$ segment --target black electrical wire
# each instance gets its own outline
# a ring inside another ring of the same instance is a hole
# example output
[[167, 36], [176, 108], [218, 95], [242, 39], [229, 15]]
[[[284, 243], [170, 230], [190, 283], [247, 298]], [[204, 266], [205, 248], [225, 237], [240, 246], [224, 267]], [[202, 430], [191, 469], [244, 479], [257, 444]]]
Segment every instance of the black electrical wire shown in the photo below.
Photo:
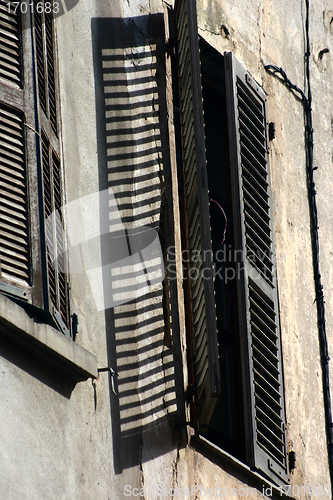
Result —
[[312, 255], [314, 274], [315, 287], [317, 310], [317, 320], [322, 369], [322, 378], [325, 416], [325, 420], [330, 476], [332, 490], [333, 488], [333, 429], [329, 373], [329, 360], [326, 330], [325, 309], [325, 304], [320, 272], [319, 257], [318, 218], [317, 210], [315, 185], [313, 173], [317, 168], [313, 164], [313, 144], [312, 109], [312, 98], [310, 80], [310, 49], [309, 26], [309, 0], [305, 0], [306, 4], [306, 24], [305, 29], [306, 37], [305, 68], [307, 87], [307, 95], [298, 87], [291, 83], [283, 69], [273, 65], [269, 65], [265, 66], [266, 71], [278, 77], [292, 92], [297, 98], [301, 99], [304, 108], [307, 176], [312, 246]]

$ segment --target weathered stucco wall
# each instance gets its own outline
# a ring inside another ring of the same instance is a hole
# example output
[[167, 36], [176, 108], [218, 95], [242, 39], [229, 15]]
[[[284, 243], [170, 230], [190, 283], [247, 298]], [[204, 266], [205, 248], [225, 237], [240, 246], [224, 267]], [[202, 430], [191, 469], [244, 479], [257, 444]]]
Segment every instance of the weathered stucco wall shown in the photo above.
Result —
[[[149, 43], [145, 27], [149, 14], [157, 14], [159, 24], [163, 11], [161, 2], [83, 2], [71, 14], [60, 19], [58, 25], [60, 74], [67, 87], [62, 103], [63, 110], [69, 110], [63, 120], [64, 150], [64, 160], [70, 171], [66, 194], [70, 200], [109, 186], [118, 198], [118, 207], [123, 220], [130, 220], [139, 227], [143, 224], [153, 224], [159, 228], [162, 197], [162, 185], [170, 174], [165, 169], [167, 151], [166, 134], [154, 116], [132, 122], [129, 113], [126, 128], [133, 128], [117, 145], [113, 137], [107, 138], [109, 128], [103, 115], [103, 101], [112, 100], [111, 93], [121, 92], [121, 98], [116, 95], [114, 104], [127, 102], [126, 89], [137, 91], [136, 97], [129, 98], [127, 105], [134, 115], [137, 102], [142, 102], [148, 112], [164, 114], [158, 93], [157, 84], [165, 79], [164, 60]], [[86, 454], [87, 448], [84, 441], [79, 445], [88, 472], [85, 489], [78, 489], [82, 498], [123, 498], [126, 484], [132, 489], [151, 484], [171, 487], [173, 474], [171, 465], [177, 453], [167, 421], [168, 414], [175, 411], [175, 369], [171, 351], [164, 342], [165, 336], [161, 286], [132, 306], [126, 304], [115, 307], [114, 313], [96, 312], [89, 294], [89, 286], [82, 275], [73, 278], [72, 291], [80, 321], [78, 341], [97, 354], [100, 366], [114, 366], [118, 372], [118, 397], [113, 394], [107, 373], [102, 373], [94, 385], [95, 397], [90, 381], [77, 389], [85, 399], [96, 402], [91, 421], [86, 424], [83, 410], [82, 428], [94, 433], [89, 439], [97, 445], [94, 452]], [[103, 82], [99, 77], [103, 58], [103, 49], [106, 56], [116, 57], [112, 67], [119, 66], [116, 75], [110, 73]], [[117, 119], [110, 127], [121, 129], [126, 110], [111, 111], [112, 117]], [[137, 64], [137, 77], [150, 80], [141, 88], [131, 80], [131, 70]], [[114, 161], [115, 171], [109, 168], [106, 160], [112, 155], [121, 158]], [[126, 35], [125, 25], [129, 19], [133, 17], [132, 34]], [[126, 53], [129, 63], [124, 67], [116, 59]], [[151, 164], [146, 167], [147, 156], [139, 152], [148, 148]], [[105, 493], [103, 497], [96, 482], [96, 470], [100, 471], [98, 483]], [[140, 73], [140, 65], [151, 64], [151, 69]], [[160, 43], [164, 43], [163, 22], [160, 28]], [[121, 86], [119, 80], [127, 81], [136, 87]], [[145, 55], [136, 61], [135, 54], [142, 50]], [[103, 140], [107, 142], [106, 159], [100, 151], [106, 146]], [[147, 121], [155, 126], [145, 131]], [[135, 128], [140, 129], [140, 135], [136, 135]], [[135, 140], [143, 141], [136, 147]], [[96, 493], [90, 487], [95, 483]], [[78, 468], [77, 479], [82, 471]], [[121, 171], [121, 165], [128, 167]]]
[[[185, 354], [183, 316], [179, 283], [171, 290], [172, 338], [166, 330], [161, 285], [152, 295], [135, 306], [117, 306], [113, 312], [97, 311], [87, 278], [83, 273], [71, 276], [72, 309], [79, 317], [78, 344], [95, 354], [100, 368], [116, 364], [119, 369], [119, 397], [112, 393], [111, 376], [103, 371], [97, 380], [82, 382], [73, 387], [68, 381], [37, 367], [20, 351], [3, 350], [0, 366], [3, 377], [0, 392], [2, 404], [0, 434], [1, 465], [0, 472], [1, 499], [124, 499], [124, 487], [151, 489], [145, 499], [169, 498], [155, 492], [159, 489], [202, 487], [201, 491], [194, 488], [192, 498], [207, 498], [206, 488], [225, 487], [236, 498], [263, 498], [262, 489], [248, 473], [226, 463], [202, 445], [185, 446], [187, 437], [182, 421]], [[292, 82], [304, 88], [304, 38], [305, 2], [277, 2], [253, 0], [238, 4], [231, 0], [199, 0], [198, 5], [199, 34], [219, 52], [232, 51], [268, 94], [268, 119], [276, 124], [276, 138], [271, 143], [270, 164], [272, 179], [275, 239], [281, 315], [288, 440], [290, 449], [297, 453], [296, 469], [291, 475], [291, 485], [325, 485], [329, 483], [315, 297], [305, 163], [303, 106], [280, 82], [265, 71], [264, 64], [274, 64], [284, 69]], [[144, 206], [150, 223], [163, 221], [167, 245], [179, 244], [178, 215], [170, 216], [177, 207], [172, 146], [169, 154], [169, 140], [161, 94], [165, 78], [164, 55], [157, 50], [157, 66], [149, 71], [154, 96], [147, 106], [160, 112], [160, 130], [151, 133], [156, 146], [155, 163], [143, 171], [138, 163], [123, 184], [115, 174], [101, 168], [101, 138], [105, 135], [105, 124], [100, 105], [107, 96], [103, 96], [103, 81], [97, 81], [96, 48], [102, 39], [112, 39], [112, 32], [101, 35], [94, 29], [92, 20], [106, 18], [105, 30], [114, 28], [110, 18], [137, 18], [153, 14], [164, 16], [164, 2], [157, 0], [80, 0], [76, 7], [57, 20], [62, 129], [67, 202], [112, 186], [126, 197], [122, 215], [137, 218]], [[313, 100], [314, 146], [319, 223], [321, 270], [326, 301], [327, 329], [331, 353], [333, 349], [333, 286], [332, 281], [333, 229], [331, 207], [332, 191], [331, 174], [333, 158], [333, 102], [331, 96], [333, 40], [332, 11], [328, 1], [314, 0], [311, 4], [310, 37], [312, 42], [311, 77]], [[148, 207], [140, 190], [155, 183], [158, 192]], [[131, 384], [132, 392], [122, 392], [127, 383]], [[168, 225], [159, 213], [166, 209]], [[243, 488], [257, 488], [255, 493], [251, 490], [243, 494]], [[163, 29], [160, 33], [161, 47], [164, 39]], [[126, 50], [134, 49], [124, 41]], [[138, 211], [127, 205], [135, 203]]]
[[[125, 485], [138, 488], [156, 479], [163, 487], [172, 485], [173, 470], [170, 465], [177, 453], [168, 422], [169, 413], [173, 414], [183, 395], [181, 359], [176, 364], [165, 336], [162, 300], [163, 291], [160, 283], [145, 299], [133, 306], [126, 305], [116, 307], [113, 312], [97, 311], [92, 292], [86, 275], [82, 273], [71, 276], [71, 311], [79, 316], [79, 331], [76, 338], [77, 343], [97, 356], [99, 368], [114, 366], [120, 374], [115, 384], [119, 397], [112, 392], [111, 376], [103, 371], [97, 380], [89, 380], [73, 386], [52, 373], [36, 368], [25, 357], [25, 353], [9, 355], [0, 363], [4, 378], [2, 388], [3, 416], [1, 420], [0, 439], [3, 459], [0, 475], [0, 491], [3, 498], [77, 499], [122, 498]], [[159, 101], [157, 80], [165, 81], [164, 59], [149, 46], [149, 36], [143, 33], [145, 57], [136, 62], [135, 54], [138, 49], [128, 40], [121, 40], [118, 32], [115, 38], [120, 45], [117, 55], [134, 53], [132, 66], [148, 61], [152, 68], [142, 77], [150, 77], [148, 84], [155, 88], [152, 99], [146, 98], [146, 109], [156, 115], [147, 121], [155, 125], [155, 132], [143, 133], [141, 137], [151, 135], [156, 152], [148, 153], [156, 162], [144, 169], [138, 165], [120, 182], [122, 176], [108, 172], [106, 162], [101, 164], [101, 149], [109, 147], [107, 154], [129, 154], [130, 158], [140, 151], [140, 145], [119, 145], [118, 152], [106, 137], [105, 118], [99, 107], [108, 96], [103, 94], [103, 79], [97, 81], [96, 74], [102, 74], [101, 59], [94, 60], [99, 41], [99, 34], [93, 20], [106, 19], [106, 30], [117, 25], [108, 20], [134, 17], [147, 18], [151, 14], [159, 14], [158, 23], [162, 18], [160, 43], [164, 43], [162, 2], [143, 2], [132, 4], [126, 2], [81, 0], [75, 8], [57, 20], [57, 32], [63, 144], [63, 158], [66, 174], [67, 203], [111, 186], [107, 184], [115, 179], [114, 193], [123, 191], [121, 215], [138, 219], [138, 225], [155, 223], [159, 230], [162, 185], [171, 173], [164, 172], [168, 149], [166, 130], [158, 124], [158, 113], [166, 115]], [[145, 27], [134, 23], [137, 37]], [[132, 124], [133, 128], [143, 126], [140, 121]], [[147, 218], [141, 223], [143, 208]], [[129, 136], [127, 141], [136, 140], [135, 136]], [[172, 189], [169, 179], [166, 191]], [[128, 77], [124, 71], [119, 79]], [[176, 390], [181, 394], [176, 401]], [[93, 255], [97, 262], [101, 256]], [[110, 87], [114, 85], [111, 74]], [[162, 83], [161, 92], [166, 90]]]

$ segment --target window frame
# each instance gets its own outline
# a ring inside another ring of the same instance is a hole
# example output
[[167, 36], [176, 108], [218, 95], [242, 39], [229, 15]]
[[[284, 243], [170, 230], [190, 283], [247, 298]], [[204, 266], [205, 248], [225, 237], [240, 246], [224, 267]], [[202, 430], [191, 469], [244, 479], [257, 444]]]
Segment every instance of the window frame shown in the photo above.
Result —
[[[278, 301], [276, 275], [273, 276], [274, 298], [271, 297], [267, 283], [262, 286], [260, 292], [262, 299], [266, 291], [274, 303], [274, 312], [276, 320], [277, 345], [279, 356], [279, 388], [282, 408], [281, 413], [281, 431], [284, 437], [284, 467], [279, 467], [271, 457], [263, 452], [257, 441], [255, 408], [256, 404], [254, 400], [255, 391], [251, 388], [254, 383], [251, 350], [253, 340], [250, 336], [250, 326], [252, 319], [253, 311], [250, 307], [250, 294], [249, 281], [243, 277], [238, 287], [238, 300], [241, 305], [241, 345], [244, 401], [244, 415], [246, 419], [246, 461], [250, 467], [254, 468], [277, 484], [286, 484], [289, 479], [289, 475], [287, 455], [286, 422], [285, 414], [283, 370]], [[178, 0], [175, 4], [176, 31], [181, 33], [177, 37], [178, 63], [187, 40], [189, 41], [192, 61], [187, 63], [189, 68], [187, 77], [192, 78], [190, 71], [195, 71], [198, 80], [192, 83], [193, 94], [186, 101], [192, 101], [197, 108], [197, 113], [203, 118], [200, 65], [192, 62], [199, 60], [198, 32], [195, 0]], [[234, 221], [236, 227], [238, 246], [245, 253], [245, 225], [242, 213], [242, 183], [240, 171], [238, 125], [236, 109], [230, 109], [230, 103], [235, 106], [234, 87], [234, 80], [229, 77], [226, 83], [227, 89], [227, 101], [229, 105], [228, 119], [231, 141], [229, 146], [231, 167], [234, 171], [232, 178], [232, 190]], [[238, 71], [242, 71], [247, 83], [262, 101], [266, 120], [266, 99], [264, 93], [245, 69], [240, 70], [241, 66], [235, 59], [233, 55], [225, 55], [226, 66], [237, 67]], [[206, 418], [200, 413], [201, 409], [198, 399], [198, 388], [195, 388], [197, 393], [195, 413], [192, 417], [192, 423], [200, 434], [209, 423], [210, 415]], [[276, 270], [275, 266], [273, 229], [271, 225], [272, 247], [274, 274]], [[179, 70], [180, 104], [182, 100], [182, 80], [181, 75], [184, 70]], [[195, 146], [202, 151], [202, 134], [199, 139], [197, 133]], [[186, 329], [193, 330], [193, 324], [188, 314]], [[185, 30], [186, 23], [191, 31], [182, 38], [181, 31]], [[189, 374], [192, 370], [193, 360], [188, 358]], [[266, 146], [268, 151], [268, 141], [267, 126], [265, 126]], [[183, 166], [187, 155], [183, 144]], [[243, 266], [248, 267], [247, 257], [243, 258]], [[269, 196], [271, 201], [271, 192], [268, 167]], [[207, 184], [203, 181], [202, 190], [207, 189]], [[202, 179], [207, 180], [207, 175], [203, 174]], [[200, 427], [200, 419], [205, 423]], [[212, 248], [208, 245], [206, 248], [208, 251]], [[206, 220], [209, 227], [209, 216]], [[204, 129], [204, 123], [202, 123], [202, 133]], [[187, 302], [191, 302], [191, 298], [187, 298]], [[202, 169], [206, 168], [202, 162]], [[263, 306], [268, 307], [268, 302]], [[184, 239], [188, 239], [185, 233]]]

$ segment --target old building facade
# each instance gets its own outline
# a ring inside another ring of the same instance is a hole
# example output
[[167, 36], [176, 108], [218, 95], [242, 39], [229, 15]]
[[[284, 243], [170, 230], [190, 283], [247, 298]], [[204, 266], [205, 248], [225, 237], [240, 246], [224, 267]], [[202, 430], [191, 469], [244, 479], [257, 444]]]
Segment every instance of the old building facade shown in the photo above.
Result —
[[292, 2], [209, 0], [64, 0], [57, 2], [15, 2], [0, 0], [0, 187], [0, 365], [1, 369], [0, 482], [1, 499], [77, 499], [160, 498], [330, 498], [333, 469], [329, 358], [333, 348], [332, 221], [333, 104], [332, 99], [333, 9], [327, 0]]

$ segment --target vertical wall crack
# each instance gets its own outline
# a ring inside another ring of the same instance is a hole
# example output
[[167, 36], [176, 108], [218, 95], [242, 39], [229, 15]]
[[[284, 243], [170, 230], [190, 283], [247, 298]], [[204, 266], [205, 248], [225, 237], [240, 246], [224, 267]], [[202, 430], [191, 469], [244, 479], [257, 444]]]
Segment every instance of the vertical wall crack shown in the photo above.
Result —
[[[139, 458], [140, 478], [140, 489], [141, 487], [140, 498], [144, 500], [145, 500], [144, 491], [145, 493], [144, 486], [144, 480], [143, 461], [143, 447], [144, 445], [143, 440], [143, 436], [141, 436], [141, 439], [139, 453]], [[143, 491], [143, 496], [141, 496], [141, 494]]]

